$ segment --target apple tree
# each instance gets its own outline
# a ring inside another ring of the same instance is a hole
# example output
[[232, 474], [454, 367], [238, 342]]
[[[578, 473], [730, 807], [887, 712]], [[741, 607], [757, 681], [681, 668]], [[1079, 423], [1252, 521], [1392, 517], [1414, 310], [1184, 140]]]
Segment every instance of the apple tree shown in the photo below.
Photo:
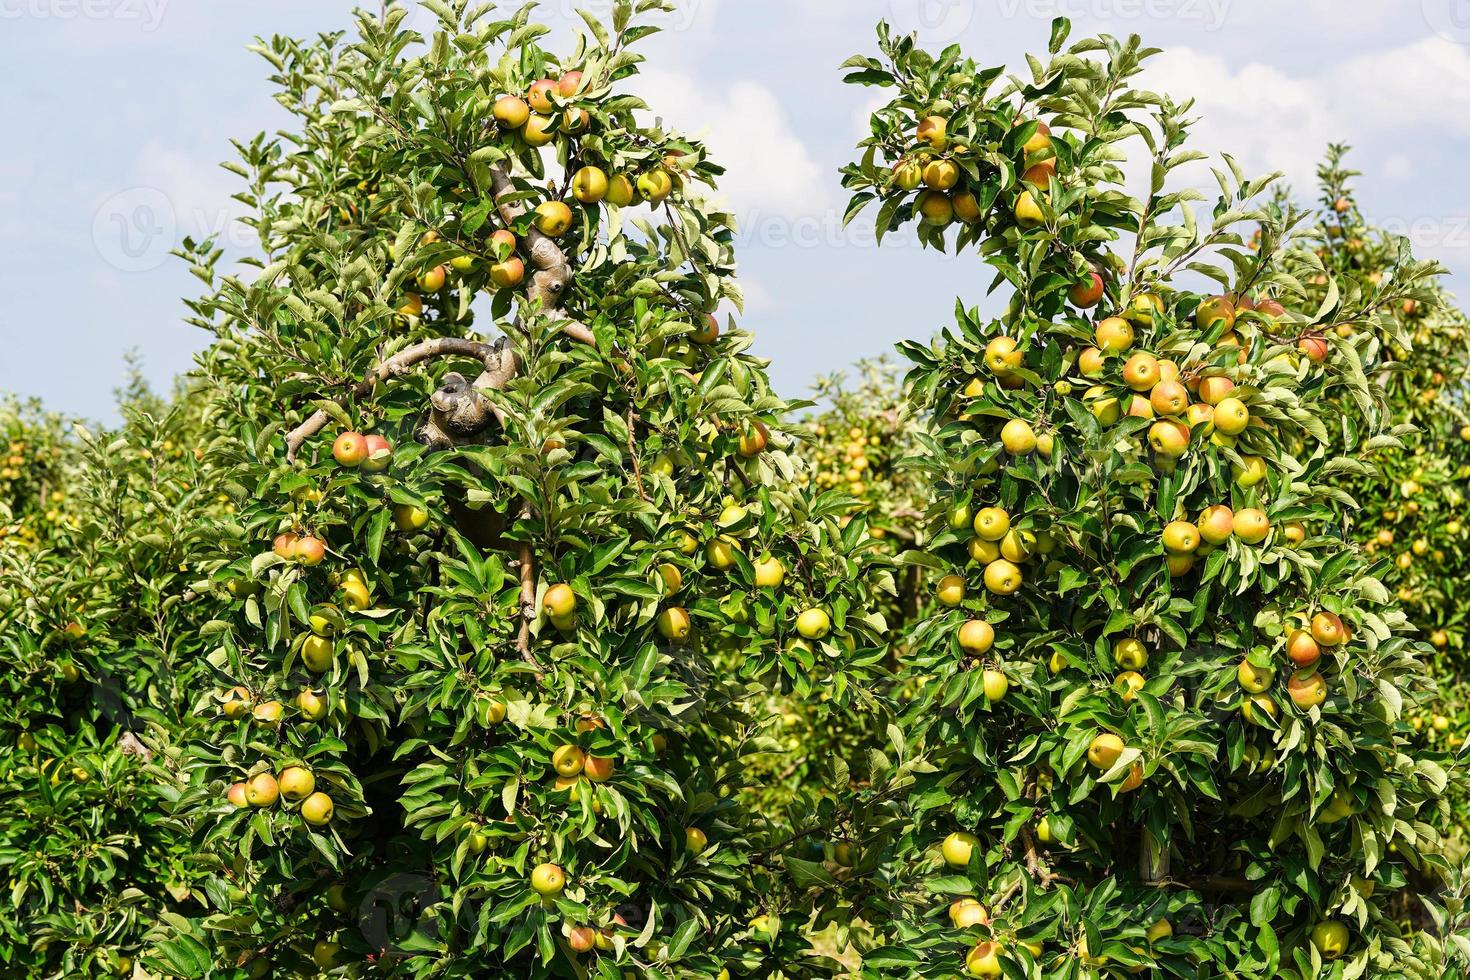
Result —
[[[807, 699], [841, 713], [866, 700], [886, 627], [869, 596], [894, 584], [847, 492], [801, 489], [787, 411], [730, 312], [740, 310], [731, 216], [710, 203], [721, 169], [701, 144], [665, 127], [630, 89], [659, 0], [620, 0], [557, 53], [529, 5], [505, 16], [462, 2], [425, 4], [435, 23], [425, 35], [406, 27], [403, 7], [356, 14], [353, 34], [258, 42], [295, 127], [240, 142], [236, 172], [260, 249], [235, 273], [208, 241], [184, 249], [209, 292], [191, 304], [191, 321], [214, 336], [197, 363], [221, 427], [205, 457], [226, 472], [236, 513], [220, 525], [198, 601], [212, 679], [192, 703], [209, 728], [187, 746], [191, 778], [177, 805], [211, 874], [208, 911], [160, 922], [151, 968], [209, 949], [218, 977], [267, 975], [709, 977], [807, 957], [798, 917], [807, 879], [789, 872], [776, 846], [788, 836], [742, 805], [761, 758], [785, 749], [771, 736], [773, 696]], [[805, 797], [788, 804], [805, 835], [817, 804]]]
[[[876, 206], [879, 236], [910, 226], [926, 246], [976, 252], [993, 271], [994, 315], [959, 301], [955, 321], [931, 342], [904, 342], [911, 398], [935, 429], [921, 452], [932, 496], [924, 545], [903, 557], [937, 573], [935, 612], [909, 629], [889, 746], [858, 775], [846, 807], [863, 834], [855, 875], [834, 901], [857, 903], [857, 918], [886, 926], [885, 943], [863, 949], [865, 967], [888, 975], [1062, 977], [1128, 974], [1243, 977], [1441, 975], [1446, 951], [1431, 935], [1412, 945], [1388, 906], [1410, 870], [1444, 863], [1433, 826], [1450, 773], [1417, 751], [1405, 719], [1432, 691], [1419, 645], [1373, 561], [1355, 544], [1343, 481], [1361, 465], [1338, 447], [1365, 445], [1388, 424], [1383, 387], [1364, 370], [1369, 336], [1341, 337], [1339, 327], [1373, 315], [1311, 250], [1309, 215], [1268, 199], [1272, 177], [1247, 178], [1228, 156], [1212, 169], [1219, 193], [1211, 200], [1181, 180], [1204, 155], [1190, 145], [1192, 105], [1134, 84], [1151, 50], [1137, 38], [1093, 37], [1068, 45], [1069, 22], [1056, 20], [1045, 56], [1027, 58], [1022, 76], [969, 61], [956, 46], [932, 55], [880, 25], [878, 54], [850, 59], [848, 81], [892, 91], [844, 178], [857, 210]], [[1309, 274], [1330, 277], [1316, 307], [1300, 304]]]

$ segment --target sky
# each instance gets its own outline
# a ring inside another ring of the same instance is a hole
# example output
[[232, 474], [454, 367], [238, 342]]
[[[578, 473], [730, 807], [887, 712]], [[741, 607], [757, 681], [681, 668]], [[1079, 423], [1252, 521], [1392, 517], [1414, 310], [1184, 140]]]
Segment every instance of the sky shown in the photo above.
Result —
[[[878, 92], [841, 83], [841, 61], [874, 50], [874, 24], [882, 18], [935, 49], [958, 42], [981, 64], [1021, 65], [1024, 52], [1044, 53], [1052, 17], [1069, 16], [1075, 39], [1090, 33], [1137, 34], [1161, 50], [1143, 79], [1148, 88], [1197, 101], [1196, 145], [1209, 153], [1230, 152], [1251, 174], [1282, 170], [1302, 196], [1313, 195], [1313, 172], [1329, 141], [1352, 144], [1359, 200], [1371, 220], [1413, 238], [1419, 254], [1445, 262], [1456, 290], [1470, 273], [1470, 0], [680, 0], [677, 12], [660, 18], [664, 33], [640, 45], [649, 62], [635, 88], [665, 122], [707, 142], [728, 173], [721, 189], [741, 220], [740, 277], [749, 301], [741, 324], [758, 336], [755, 352], [771, 359], [774, 387], [787, 398], [804, 397], [815, 378], [887, 351], [903, 338], [926, 338], [951, 318], [955, 297], [982, 304], [991, 273], [974, 255], [942, 256], [896, 238], [877, 248], [865, 226], [843, 229], [838, 168], [850, 161]], [[208, 335], [184, 323], [181, 297], [198, 295], [200, 285], [168, 251], [185, 236], [216, 235], [237, 253], [252, 241], [238, 224], [237, 179], [217, 165], [232, 156], [231, 142], [286, 123], [266, 80], [267, 64], [244, 48], [257, 36], [348, 29], [351, 3], [314, 0], [0, 0], [0, 292], [0, 390], [38, 397], [51, 409], [90, 419], [114, 421], [113, 390], [126, 380], [125, 353], [138, 351], [147, 376], [162, 389], [189, 366]], [[565, 31], [577, 8], [606, 13], [611, 0], [547, 0], [539, 19]]]

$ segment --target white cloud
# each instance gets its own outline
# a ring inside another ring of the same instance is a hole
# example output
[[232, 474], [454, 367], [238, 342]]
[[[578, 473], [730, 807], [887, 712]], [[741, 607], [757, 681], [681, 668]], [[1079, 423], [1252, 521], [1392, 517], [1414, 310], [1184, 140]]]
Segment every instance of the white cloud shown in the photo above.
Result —
[[811, 216], [831, 207], [830, 180], [794, 129], [781, 101], [771, 89], [751, 81], [737, 81], [715, 92], [704, 88], [688, 74], [653, 68], [645, 70], [634, 85], [656, 116], [688, 136], [705, 141], [715, 161], [728, 170], [720, 183], [723, 196], [738, 214], [776, 214], [786, 217]]

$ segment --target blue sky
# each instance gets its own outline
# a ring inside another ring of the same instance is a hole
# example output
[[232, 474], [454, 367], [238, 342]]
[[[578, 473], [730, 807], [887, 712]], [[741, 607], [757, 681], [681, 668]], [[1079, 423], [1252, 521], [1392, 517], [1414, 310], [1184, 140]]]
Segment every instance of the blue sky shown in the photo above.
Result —
[[[783, 394], [801, 396], [814, 377], [891, 348], [902, 337], [925, 337], [950, 317], [956, 293], [978, 303], [991, 276], [974, 257], [941, 257], [898, 242], [878, 250], [864, 232], [840, 230], [843, 199], [835, 171], [850, 159], [875, 93], [841, 84], [837, 67], [849, 54], [872, 49], [872, 25], [881, 17], [937, 46], [959, 40], [981, 62], [1019, 64], [1022, 52], [1043, 50], [1052, 16], [1072, 16], [1075, 37], [1090, 32], [1137, 33], [1164, 50], [1146, 79], [1153, 89], [1198, 99], [1200, 148], [1234, 153], [1250, 173], [1281, 169], [1305, 192], [1327, 141], [1350, 142], [1364, 209], [1452, 268], [1452, 289], [1470, 272], [1470, 182], [1463, 176], [1470, 143], [1470, 3], [1465, 0], [808, 0], [685, 0], [662, 36], [644, 46], [651, 63], [638, 89], [666, 121], [707, 140], [730, 171], [723, 189], [745, 225], [740, 272], [751, 302], [745, 319]], [[0, 0], [0, 132], [0, 280], [6, 299], [0, 318], [0, 389], [41, 397], [50, 408], [91, 418], [111, 418], [112, 389], [124, 380], [123, 352], [138, 349], [149, 376], [160, 385], [187, 368], [206, 336], [183, 324], [180, 297], [196, 293], [196, 282], [166, 251], [181, 236], [213, 233], [249, 245], [236, 226], [235, 179], [216, 165], [231, 154], [228, 141], [282, 124], [259, 58], [243, 49], [257, 34], [304, 34], [347, 27], [350, 4], [315, 0]], [[574, 0], [550, 0], [541, 19], [553, 25], [571, 24]], [[609, 0], [585, 0], [587, 10], [607, 10]]]

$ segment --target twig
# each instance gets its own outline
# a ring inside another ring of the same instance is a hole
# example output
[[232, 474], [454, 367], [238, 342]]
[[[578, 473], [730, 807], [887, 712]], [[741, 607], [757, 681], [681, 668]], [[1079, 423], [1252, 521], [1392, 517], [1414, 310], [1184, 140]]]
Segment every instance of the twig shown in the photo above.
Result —
[[517, 647], [522, 659], [534, 668], [538, 681], [542, 679], [542, 668], [532, 652], [530, 630], [536, 614], [535, 605], [536, 584], [533, 551], [530, 542], [523, 542], [520, 546], [521, 622], [517, 643]]
[[627, 436], [627, 448], [633, 465], [636, 489], [641, 499], [646, 502], [648, 499], [644, 487], [639, 457], [636, 451], [633, 432], [637, 417], [630, 397], [626, 418]]

